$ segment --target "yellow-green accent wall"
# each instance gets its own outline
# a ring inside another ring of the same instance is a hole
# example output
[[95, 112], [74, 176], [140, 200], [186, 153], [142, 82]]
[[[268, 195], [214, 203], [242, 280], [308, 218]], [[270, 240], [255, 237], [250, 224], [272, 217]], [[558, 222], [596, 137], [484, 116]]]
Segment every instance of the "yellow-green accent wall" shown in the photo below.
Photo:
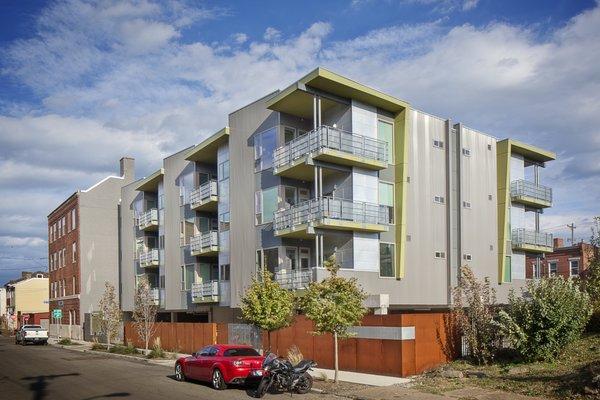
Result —
[[395, 190], [395, 214], [394, 218], [395, 222], [396, 249], [395, 260], [396, 269], [395, 273], [398, 280], [404, 278], [405, 270], [406, 227], [406, 211], [407, 187], [408, 165], [408, 157], [410, 130], [410, 108], [406, 107], [404, 110], [395, 115], [394, 122], [395, 184], [394, 186]]
[[509, 222], [510, 194], [510, 140], [504, 140], [497, 143], [497, 177], [498, 217], [498, 282], [501, 283], [505, 281], [505, 262], [507, 254], [507, 250], [506, 246], [507, 240], [507, 227]]

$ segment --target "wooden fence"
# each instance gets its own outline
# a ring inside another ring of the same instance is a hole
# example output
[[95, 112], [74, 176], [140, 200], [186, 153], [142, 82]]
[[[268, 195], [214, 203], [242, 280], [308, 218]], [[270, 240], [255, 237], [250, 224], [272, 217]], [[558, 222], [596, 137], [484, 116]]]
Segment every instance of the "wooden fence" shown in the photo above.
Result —
[[[409, 376], [428, 370], [448, 361], [457, 355], [456, 348], [460, 349], [460, 341], [450, 340], [453, 336], [447, 313], [424, 312], [420, 313], [382, 315], [369, 315], [364, 318], [362, 325], [370, 327], [414, 327], [415, 339], [371, 339], [355, 337], [339, 340], [339, 365], [341, 370], [396, 376]], [[302, 316], [298, 316], [290, 327], [272, 333], [270, 348], [275, 353], [284, 357], [291, 346], [296, 345], [307, 359], [314, 359], [321, 368], [333, 368], [334, 362], [333, 339], [331, 335], [315, 335], [312, 322]], [[206, 345], [229, 342], [227, 323], [159, 323], [154, 337], [161, 337], [161, 344], [164, 350], [191, 353]], [[125, 328], [125, 339], [127, 343], [132, 343], [137, 347], [143, 347], [131, 323], [126, 323]], [[263, 349], [269, 348], [267, 334], [262, 332]]]

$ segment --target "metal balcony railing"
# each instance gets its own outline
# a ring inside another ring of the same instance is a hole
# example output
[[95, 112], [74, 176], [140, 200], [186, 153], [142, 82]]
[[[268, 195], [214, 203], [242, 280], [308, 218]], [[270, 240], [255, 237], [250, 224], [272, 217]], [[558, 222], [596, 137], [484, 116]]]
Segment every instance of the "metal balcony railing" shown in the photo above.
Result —
[[339, 199], [330, 197], [324, 197], [317, 199], [312, 199], [286, 209], [275, 212], [274, 217], [274, 230], [280, 230], [289, 229], [295, 226], [325, 219], [329, 219], [369, 224], [389, 225], [389, 206], [350, 200]]
[[522, 197], [528, 197], [548, 203], [552, 203], [553, 198], [552, 193], [552, 188], [524, 180], [518, 180], [511, 182], [510, 191], [511, 189], [511, 197], [515, 198]]
[[520, 247], [533, 246], [551, 248], [553, 247], [553, 239], [552, 234], [547, 233], [543, 232], [537, 232], [532, 230], [528, 230], [523, 228], [512, 229], [512, 243], [513, 247]]
[[192, 191], [190, 195], [190, 204], [192, 208], [204, 202], [212, 197], [217, 196], [218, 190], [217, 180], [211, 180], [204, 183], [197, 188]]
[[200, 300], [205, 297], [214, 297], [219, 295], [219, 281], [215, 280], [209, 282], [193, 283], [192, 286], [192, 299], [198, 299]]
[[151, 291], [152, 298], [154, 302], [154, 304], [158, 305], [159, 303], [160, 296], [159, 295], [159, 288], [152, 288]]
[[190, 241], [190, 252], [200, 252], [204, 250], [209, 248], [218, 246], [218, 230], [214, 230], [208, 232], [202, 233], [191, 238]]
[[138, 221], [138, 225], [139, 229], [143, 229], [149, 226], [156, 225], [158, 225], [158, 210], [154, 208], [140, 214]]
[[360, 135], [337, 128], [326, 126], [322, 126], [299, 137], [276, 149], [274, 153], [274, 164], [276, 168], [282, 167], [291, 163], [295, 160], [310, 153], [316, 152], [326, 148], [340, 151], [349, 154], [387, 163], [388, 159], [387, 141]]
[[148, 251], [140, 253], [139, 258], [140, 265], [145, 266], [154, 265], [158, 265], [159, 259], [159, 253], [158, 249], [151, 249]]
[[276, 273], [274, 278], [276, 282], [278, 282], [281, 287], [289, 290], [304, 289], [308, 287], [309, 283], [313, 281], [313, 272], [311, 268], [307, 270], [303, 270], [281, 271]]

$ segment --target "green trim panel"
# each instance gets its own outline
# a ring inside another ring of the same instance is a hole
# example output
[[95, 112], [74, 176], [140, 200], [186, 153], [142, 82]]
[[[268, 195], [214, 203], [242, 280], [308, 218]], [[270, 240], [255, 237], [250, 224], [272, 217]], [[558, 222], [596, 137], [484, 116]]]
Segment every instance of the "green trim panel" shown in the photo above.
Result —
[[220, 130], [199, 144], [195, 146], [185, 155], [185, 159], [189, 161], [212, 163], [216, 163], [217, 159], [217, 150], [220, 145], [227, 142], [230, 134], [230, 130], [229, 127], [225, 127]]
[[158, 184], [163, 178], [164, 174], [164, 170], [165, 169], [161, 168], [149, 176], [145, 178], [136, 186], [135, 190], [140, 191], [154, 191], [158, 190]]
[[396, 260], [396, 279], [402, 279], [405, 275], [405, 263], [406, 243], [407, 185], [409, 148], [410, 126], [410, 108], [408, 107], [401, 112], [397, 114], [394, 120], [395, 152], [395, 166], [395, 199], [396, 203], [394, 209], [395, 214], [394, 218], [395, 224], [396, 248], [396, 252], [395, 256]]

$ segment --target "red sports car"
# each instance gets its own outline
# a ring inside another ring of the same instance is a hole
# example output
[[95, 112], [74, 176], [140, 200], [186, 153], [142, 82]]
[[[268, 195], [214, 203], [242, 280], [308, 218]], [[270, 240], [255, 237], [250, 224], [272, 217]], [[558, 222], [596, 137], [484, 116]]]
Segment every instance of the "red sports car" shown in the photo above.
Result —
[[259, 354], [256, 350], [249, 346], [241, 345], [222, 345], [218, 344], [205, 347], [188, 357], [182, 357], [177, 360], [175, 366], [175, 375], [177, 380], [182, 381], [189, 379], [211, 382], [213, 387], [218, 390], [226, 389], [228, 384], [242, 384], [248, 382], [254, 378], [258, 381], [262, 376], [262, 364], [264, 357]]

